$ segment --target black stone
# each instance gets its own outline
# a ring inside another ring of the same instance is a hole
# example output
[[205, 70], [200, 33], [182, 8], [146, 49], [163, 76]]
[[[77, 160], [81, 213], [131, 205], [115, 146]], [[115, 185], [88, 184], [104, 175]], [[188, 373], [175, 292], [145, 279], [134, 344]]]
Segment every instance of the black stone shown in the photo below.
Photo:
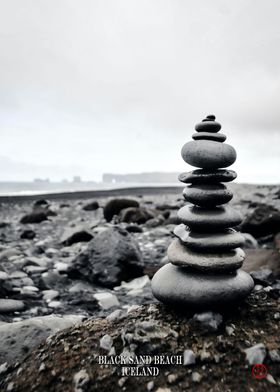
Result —
[[118, 215], [122, 209], [128, 208], [131, 207], [138, 207], [139, 205], [138, 201], [137, 201], [133, 199], [119, 198], [116, 198], [112, 199], [105, 205], [103, 213], [104, 213], [104, 217], [108, 223], [109, 222], [111, 221], [114, 215]]
[[221, 128], [221, 124], [218, 122], [208, 119], [206, 122], [205, 120], [195, 125], [195, 130], [198, 132], [211, 132], [215, 133], [219, 131]]
[[188, 230], [184, 224], [180, 224], [174, 228], [174, 234], [184, 243], [185, 243], [188, 248], [202, 252], [222, 251], [244, 246], [245, 240], [242, 234], [238, 232], [233, 229], [228, 229], [223, 232], [207, 233], [198, 233]]
[[73, 279], [83, 279], [101, 286], [111, 288], [121, 283], [121, 281], [127, 281], [140, 276], [144, 275], [142, 256], [137, 242], [126, 230], [116, 227], [111, 227], [97, 234], [88, 244], [87, 249], [77, 256], [72, 262], [67, 272], [69, 277]]
[[233, 198], [233, 194], [225, 185], [221, 184], [196, 184], [194, 185], [190, 185], [184, 188], [183, 193], [184, 198], [189, 202], [196, 205], [203, 207], [212, 207], [224, 204], [228, 202]]
[[99, 203], [97, 201], [93, 201], [89, 203], [84, 206], [83, 205], [83, 210], [88, 211], [93, 211], [98, 209], [99, 207]]
[[182, 310], [195, 309], [211, 309], [216, 307], [229, 306], [230, 303], [234, 304], [240, 301], [250, 293], [254, 285], [253, 280], [250, 275], [240, 269], [231, 274], [206, 274], [187, 270], [168, 263], [155, 273], [152, 282], [152, 290], [155, 297], [160, 301]]
[[197, 132], [192, 135], [192, 138], [195, 140], [211, 140], [219, 142], [223, 142], [226, 140], [227, 136], [221, 133], [199, 132], [199, 133]]
[[231, 227], [235, 227], [241, 223], [242, 219], [239, 213], [232, 208], [228, 206], [224, 207], [216, 207], [211, 209], [207, 209], [196, 206], [186, 206], [181, 208], [178, 212], [178, 216], [182, 223], [186, 224], [192, 230], [200, 232], [211, 232], [214, 230], [218, 231], [224, 229]]
[[198, 140], [196, 141], [191, 141], [185, 144], [181, 150], [181, 154], [184, 161], [189, 164], [196, 167], [206, 169], [214, 169], [225, 168], [231, 165], [235, 162], [236, 158], [236, 153], [235, 149], [231, 146], [227, 144], [209, 140]]
[[180, 181], [184, 183], [203, 184], [212, 184], [222, 182], [228, 182], [232, 181], [237, 178], [237, 174], [235, 171], [223, 169], [218, 170], [214, 170], [196, 169], [196, 170], [189, 172], [181, 173], [178, 177]]

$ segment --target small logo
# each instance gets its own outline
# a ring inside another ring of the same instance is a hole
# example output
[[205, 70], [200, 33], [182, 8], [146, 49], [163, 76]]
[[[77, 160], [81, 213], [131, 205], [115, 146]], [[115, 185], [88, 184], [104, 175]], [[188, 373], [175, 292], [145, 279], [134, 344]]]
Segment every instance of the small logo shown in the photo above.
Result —
[[258, 379], [262, 379], [266, 378], [267, 374], [268, 374], [268, 370], [266, 365], [262, 364], [255, 364], [252, 368], [252, 377]]

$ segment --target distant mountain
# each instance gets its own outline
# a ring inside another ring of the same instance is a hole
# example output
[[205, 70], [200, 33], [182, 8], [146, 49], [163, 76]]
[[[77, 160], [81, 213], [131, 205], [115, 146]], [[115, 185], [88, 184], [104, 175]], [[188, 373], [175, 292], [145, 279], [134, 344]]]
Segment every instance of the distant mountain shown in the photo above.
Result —
[[175, 172], [144, 172], [142, 173], [123, 174], [105, 173], [103, 174], [102, 181], [105, 183], [178, 183], [178, 177], [179, 173]]

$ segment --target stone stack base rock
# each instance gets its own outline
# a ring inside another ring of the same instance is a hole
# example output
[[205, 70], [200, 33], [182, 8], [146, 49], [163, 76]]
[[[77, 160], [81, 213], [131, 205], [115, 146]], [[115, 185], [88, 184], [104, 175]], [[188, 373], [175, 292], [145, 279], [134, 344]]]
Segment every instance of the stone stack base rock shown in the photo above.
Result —
[[174, 233], [176, 237], [169, 247], [167, 253], [169, 263], [162, 267], [154, 276], [152, 282], [152, 290], [154, 295], [159, 301], [178, 308], [183, 311], [193, 308], [207, 308], [224, 307], [230, 304], [237, 304], [250, 294], [254, 286], [253, 280], [250, 275], [240, 269], [245, 258], [245, 254], [241, 247], [245, 243], [242, 235], [234, 229], [242, 220], [240, 214], [231, 207], [226, 205], [232, 198], [234, 194], [223, 184], [234, 180], [237, 175], [234, 171], [225, 169], [234, 163], [236, 159], [236, 152], [233, 147], [225, 143], [226, 135], [219, 133], [221, 125], [215, 121], [215, 116], [210, 115], [195, 126], [196, 132], [192, 137], [194, 141], [189, 142], [184, 145], [181, 152], [184, 161], [200, 169], [179, 175], [179, 180], [187, 185], [183, 192], [184, 199], [190, 203], [180, 209], [177, 214], [182, 223], [175, 228]]

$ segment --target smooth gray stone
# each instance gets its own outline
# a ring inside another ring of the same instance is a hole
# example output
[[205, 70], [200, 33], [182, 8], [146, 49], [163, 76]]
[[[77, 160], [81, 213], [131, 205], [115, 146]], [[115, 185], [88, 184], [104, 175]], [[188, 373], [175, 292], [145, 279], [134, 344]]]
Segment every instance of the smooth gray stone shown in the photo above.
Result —
[[221, 124], [219, 122], [213, 121], [209, 120], [211, 121], [203, 121], [195, 125], [195, 130], [198, 132], [210, 132], [214, 133], [218, 132], [221, 128]]
[[197, 132], [192, 135], [192, 138], [195, 140], [212, 140], [220, 142], [224, 142], [226, 140], [227, 136], [221, 133], [201, 132]]
[[207, 209], [196, 206], [188, 206], [188, 205], [179, 209], [178, 216], [182, 223], [183, 223], [190, 227], [192, 230], [197, 231], [219, 230], [237, 226], [241, 223], [242, 219], [241, 215], [236, 211], [232, 208], [228, 206], [222, 207], [215, 207], [211, 209]]
[[203, 271], [222, 271], [235, 270], [241, 267], [245, 258], [245, 252], [240, 248], [235, 249], [217, 253], [205, 253], [193, 251], [186, 246], [182, 244], [177, 237], [169, 246], [167, 251], [167, 255], [169, 260], [172, 264], [187, 268], [195, 269]]
[[233, 194], [225, 185], [221, 184], [193, 184], [195, 185], [190, 185], [183, 189], [183, 194], [184, 198], [189, 202], [196, 205], [204, 207], [211, 207], [227, 203], [233, 198]]
[[23, 302], [19, 300], [9, 299], [1, 299], [0, 297], [0, 314], [3, 313], [8, 313], [12, 312], [21, 311], [25, 308], [25, 306]]
[[237, 174], [235, 171], [231, 170], [222, 169], [218, 170], [211, 170], [197, 169], [189, 172], [181, 173], [178, 178], [181, 182], [185, 183], [202, 184], [210, 184], [222, 182], [228, 182], [232, 181], [237, 178]]
[[186, 311], [192, 308], [199, 309], [197, 308], [209, 309], [237, 303], [248, 295], [252, 290], [254, 286], [253, 280], [250, 275], [240, 269], [231, 274], [204, 274], [187, 270], [173, 265], [170, 263], [164, 266], [157, 271], [152, 280], [152, 291], [155, 297], [160, 301], [164, 303], [178, 308], [182, 311]]
[[174, 234], [191, 249], [201, 251], [214, 251], [231, 249], [244, 246], [245, 240], [241, 233], [237, 232], [233, 229], [228, 229], [221, 233], [198, 233], [188, 230], [184, 224], [180, 224], [174, 228]]
[[227, 144], [209, 140], [199, 140], [195, 141], [191, 141], [185, 144], [182, 149], [181, 152], [182, 157], [185, 162], [193, 166], [205, 169], [215, 169], [228, 167], [234, 163], [236, 159], [236, 153], [235, 149], [231, 146]]

